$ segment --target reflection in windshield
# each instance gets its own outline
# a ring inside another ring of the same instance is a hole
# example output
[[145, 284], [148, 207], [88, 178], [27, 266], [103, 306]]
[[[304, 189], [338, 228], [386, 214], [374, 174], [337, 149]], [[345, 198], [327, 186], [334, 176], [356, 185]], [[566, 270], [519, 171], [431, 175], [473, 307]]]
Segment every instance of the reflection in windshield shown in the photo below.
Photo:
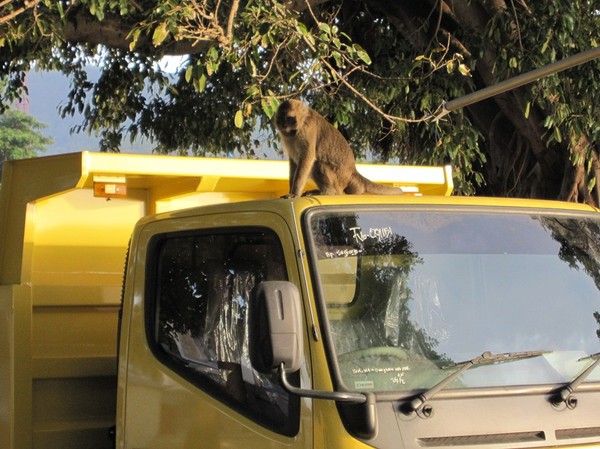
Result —
[[[502, 364], [484, 364], [464, 372], [446, 388], [562, 383], [568, 382], [590, 363], [581, 359], [600, 350], [600, 222], [593, 214], [570, 217], [545, 214], [448, 212], [407, 209], [393, 211], [372, 209], [363, 211], [315, 213], [309, 216], [313, 254], [332, 346], [338, 361], [337, 369], [344, 387], [355, 390], [392, 391], [430, 388], [449, 374], [443, 368], [462, 360], [468, 360], [484, 352], [503, 353], [543, 350], [543, 356]], [[590, 374], [586, 381], [600, 381], [600, 371]]]

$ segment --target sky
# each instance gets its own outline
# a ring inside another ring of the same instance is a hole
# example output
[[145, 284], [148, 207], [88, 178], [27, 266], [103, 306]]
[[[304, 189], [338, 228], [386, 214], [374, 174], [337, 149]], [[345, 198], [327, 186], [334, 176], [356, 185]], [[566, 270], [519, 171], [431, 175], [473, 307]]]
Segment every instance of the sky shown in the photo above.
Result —
[[[53, 139], [53, 144], [48, 146], [47, 151], [41, 155], [50, 155], [86, 151], [99, 151], [99, 138], [84, 132], [72, 135], [69, 130], [83, 122], [83, 116], [77, 115], [72, 117], [60, 118], [59, 107], [66, 103], [69, 87], [69, 79], [63, 74], [59, 72], [40, 72], [33, 70], [27, 75], [27, 82], [29, 93], [26, 103], [20, 107], [47, 126], [43, 131], [44, 135]], [[128, 138], [124, 138], [121, 147], [121, 153], [151, 154], [153, 145], [150, 141], [140, 140], [130, 143]], [[179, 67], [181, 62], [171, 58], [162, 62], [160, 66], [166, 72], [171, 72]], [[262, 154], [271, 159], [281, 159], [271, 148], [261, 148], [257, 149], [257, 154]], [[94, 72], [99, 70], [91, 67], [88, 73], [89, 79], [96, 79]]]
[[[65, 75], [58, 72], [40, 72], [32, 71], [28, 74], [27, 81], [29, 92], [25, 111], [47, 126], [43, 131], [44, 135], [53, 139], [54, 143], [50, 145], [44, 155], [48, 155], [84, 151], [99, 151], [99, 138], [85, 133], [71, 134], [70, 129], [74, 126], [81, 124], [83, 117], [79, 115], [62, 119], [58, 111], [59, 107], [66, 102], [69, 86], [69, 82]], [[151, 144], [147, 142], [136, 142], [132, 146], [126, 138], [123, 143], [122, 152], [151, 153]]]

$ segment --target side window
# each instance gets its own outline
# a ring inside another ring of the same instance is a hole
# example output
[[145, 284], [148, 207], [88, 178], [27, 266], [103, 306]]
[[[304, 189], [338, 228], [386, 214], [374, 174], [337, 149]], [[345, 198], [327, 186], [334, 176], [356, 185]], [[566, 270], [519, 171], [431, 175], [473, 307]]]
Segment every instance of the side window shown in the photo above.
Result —
[[275, 431], [288, 435], [296, 435], [299, 424], [299, 400], [287, 394], [280, 386], [276, 375], [263, 375], [251, 367], [248, 351], [248, 304], [256, 285], [263, 280], [287, 280], [287, 275], [281, 245], [275, 233], [267, 229], [257, 228], [244, 228], [231, 232], [209, 233], [179, 233], [162, 236], [155, 241], [149, 256], [154, 263], [149, 268], [148, 329], [154, 352], [163, 363], [199, 387], [254, 420]]

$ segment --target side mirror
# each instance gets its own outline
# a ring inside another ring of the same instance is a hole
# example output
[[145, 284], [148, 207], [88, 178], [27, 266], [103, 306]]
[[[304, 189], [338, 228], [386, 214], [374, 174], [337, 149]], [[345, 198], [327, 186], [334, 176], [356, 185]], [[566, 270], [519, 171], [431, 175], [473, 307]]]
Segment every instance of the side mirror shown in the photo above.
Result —
[[283, 364], [285, 371], [291, 373], [298, 371], [303, 360], [303, 353], [302, 310], [299, 291], [295, 285], [286, 281], [266, 281], [259, 284], [253, 299], [249, 305], [249, 346], [250, 358], [253, 366], [257, 371], [266, 373], [276, 370]]
[[249, 304], [249, 354], [252, 365], [258, 372], [267, 373], [278, 371], [281, 385], [288, 393], [303, 397], [331, 400], [348, 403], [359, 404], [344, 413], [360, 417], [354, 419], [361, 424], [359, 432], [367, 438], [373, 437], [377, 432], [376, 401], [374, 393], [322, 391], [299, 388], [291, 384], [287, 378], [287, 373], [293, 373], [299, 370], [303, 359], [302, 310], [299, 291], [294, 284], [286, 281], [265, 281], [258, 285], [254, 296]]

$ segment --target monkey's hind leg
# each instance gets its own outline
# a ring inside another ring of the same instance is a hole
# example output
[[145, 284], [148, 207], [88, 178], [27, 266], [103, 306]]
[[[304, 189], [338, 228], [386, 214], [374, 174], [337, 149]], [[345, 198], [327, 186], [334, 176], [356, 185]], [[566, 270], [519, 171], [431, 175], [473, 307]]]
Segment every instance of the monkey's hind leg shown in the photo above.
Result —
[[319, 189], [321, 195], [336, 195], [344, 193], [344, 188], [340, 184], [340, 180], [337, 172], [335, 168], [326, 163], [320, 162], [316, 162], [311, 175]]

